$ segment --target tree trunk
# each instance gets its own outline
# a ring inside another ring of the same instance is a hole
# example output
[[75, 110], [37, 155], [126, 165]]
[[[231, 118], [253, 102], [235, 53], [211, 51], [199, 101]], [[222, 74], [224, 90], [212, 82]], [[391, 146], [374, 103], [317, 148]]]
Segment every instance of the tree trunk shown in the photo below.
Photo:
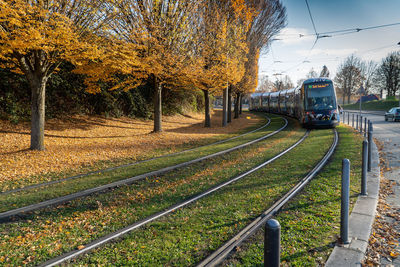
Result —
[[222, 125], [224, 128], [227, 124], [227, 108], [228, 102], [227, 104], [228, 98], [228, 87], [226, 87], [225, 89], [224, 87], [223, 94], [223, 103], [222, 120]]
[[211, 127], [210, 110], [209, 93], [209, 91], [207, 90], [202, 90], [204, 94], [205, 104], [205, 127]]
[[30, 150], [38, 150], [42, 151], [45, 150], [44, 141], [45, 112], [45, 91], [46, 87], [47, 77], [35, 78], [32, 77], [30, 80], [31, 92], [31, 143]]
[[227, 122], [230, 123], [231, 123], [232, 119], [232, 91], [232, 86], [229, 86], [228, 89], [228, 105]]
[[242, 114], [242, 94], [240, 94], [239, 99], [239, 114]]
[[239, 108], [240, 94], [241, 93], [237, 92], [235, 98], [234, 114], [234, 118], [236, 119], [239, 118]]
[[162, 84], [158, 81], [157, 77], [154, 77], [154, 127], [153, 132], [162, 132]]
[[345, 95], [346, 95], [343, 91], [342, 99], [342, 103], [344, 106], [345, 102]]

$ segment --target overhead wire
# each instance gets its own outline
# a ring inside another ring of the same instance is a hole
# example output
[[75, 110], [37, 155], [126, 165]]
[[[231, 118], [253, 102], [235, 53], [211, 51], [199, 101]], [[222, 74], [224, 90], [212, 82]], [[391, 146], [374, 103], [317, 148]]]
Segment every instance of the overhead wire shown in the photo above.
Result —
[[[319, 39], [328, 37], [332, 37], [346, 35], [360, 32], [361, 31], [370, 30], [380, 28], [390, 27], [393, 26], [400, 25], [400, 22], [371, 26], [360, 28], [351, 28], [339, 30], [323, 32], [318, 33], [312, 14], [308, 1], [309, 0], [305, 0], [306, 5], [314, 31], [314, 33], [310, 34], [286, 34], [286, 36], [294, 35], [299, 36], [296, 38], [301, 38], [310, 36], [314, 36], [316, 37], [306, 57], [299, 63], [281, 72], [281, 73], [285, 73], [307, 62], [309, 58]], [[395, 45], [389, 45], [391, 46], [386, 46], [372, 49], [355, 54], [362, 54], [370, 52], [375, 50], [382, 49], [394, 46]], [[272, 64], [266, 69], [268, 69], [273, 66], [277, 61], [270, 45], [273, 60]], [[279, 61], [280, 64], [285, 62]], [[335, 59], [331, 61], [338, 61]], [[281, 35], [285, 37], [285, 34]]]
[[304, 62], [308, 60], [309, 56], [310, 56], [312, 51], [317, 43], [320, 37], [320, 36], [317, 31], [313, 18], [308, 2], [308, 0], [305, 0], [306, 5], [308, 10], [309, 15], [314, 29], [316, 38], [315, 39], [312, 46], [308, 52], [307, 56], [299, 63], [294, 66], [291, 67], [283, 71], [282, 73], [286, 73], [286, 72], [298, 67], [304, 63]]
[[[339, 30], [323, 32], [318, 33], [318, 32], [307, 34], [283, 34], [280, 36], [294, 36], [287, 38], [287, 39], [292, 38], [300, 38], [314, 36], [331, 35], [328, 37], [332, 37], [344, 35], [356, 33], [367, 30], [371, 30], [373, 29], [389, 27], [393, 26], [400, 25], [400, 22], [396, 22], [398, 23], [394, 23], [379, 25], [366, 27], [362, 28], [360, 27], [356, 28], [352, 28]], [[282, 39], [286, 39], [286, 38], [284, 38]]]

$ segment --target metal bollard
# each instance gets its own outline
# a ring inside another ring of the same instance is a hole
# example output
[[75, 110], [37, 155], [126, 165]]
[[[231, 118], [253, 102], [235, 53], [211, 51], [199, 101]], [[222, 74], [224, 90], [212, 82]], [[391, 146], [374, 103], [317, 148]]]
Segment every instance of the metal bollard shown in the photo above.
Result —
[[362, 133], [363, 131], [363, 117], [364, 116], [360, 115], [360, 123], [359, 132]]
[[343, 124], [345, 124], [345, 116], [346, 112], [344, 110], [342, 113], [341, 119], [342, 117]]
[[369, 142], [366, 140], [363, 141], [362, 150], [362, 168], [361, 187], [361, 195], [367, 195], [367, 174], [368, 156], [368, 146]]
[[349, 202], [350, 180], [350, 161], [347, 159], [343, 159], [342, 162], [342, 178], [341, 199], [341, 222], [340, 235], [341, 243], [344, 244], [349, 244], [348, 231], [349, 209]]
[[280, 232], [281, 228], [279, 223], [276, 219], [271, 219], [266, 222], [265, 226], [264, 245], [264, 266], [273, 267], [279, 267], [280, 265]]
[[369, 122], [368, 137], [368, 166], [367, 170], [370, 171], [371, 171], [371, 163], [372, 151], [371, 153], [372, 148], [373, 128], [372, 122]]
[[356, 120], [356, 130], [360, 129], [359, 128], [359, 116], [357, 113]]
[[367, 119], [365, 116], [364, 121], [364, 137], [367, 137]]
[[352, 114], [352, 126], [354, 129], [354, 114]]
[[347, 116], [348, 114], [348, 119], [347, 120], [349, 126], [350, 124], [350, 113], [348, 111]]

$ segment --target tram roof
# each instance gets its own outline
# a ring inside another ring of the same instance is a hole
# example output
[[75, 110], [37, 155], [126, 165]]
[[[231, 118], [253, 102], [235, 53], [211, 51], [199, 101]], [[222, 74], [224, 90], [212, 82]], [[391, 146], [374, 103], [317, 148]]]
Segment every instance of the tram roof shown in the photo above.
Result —
[[309, 83], [324, 82], [332, 82], [332, 80], [328, 78], [324, 78], [326, 77], [322, 78], [310, 78], [306, 80], [303, 82], [304, 84]]

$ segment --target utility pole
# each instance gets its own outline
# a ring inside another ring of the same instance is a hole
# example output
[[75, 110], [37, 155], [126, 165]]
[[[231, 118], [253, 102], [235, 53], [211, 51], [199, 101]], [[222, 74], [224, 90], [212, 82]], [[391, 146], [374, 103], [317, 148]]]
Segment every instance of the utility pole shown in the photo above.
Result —
[[362, 113], [361, 114], [362, 110], [362, 97], [365, 92], [365, 89], [363, 87], [362, 85], [359, 90], [360, 95], [359, 110], [360, 117]]

